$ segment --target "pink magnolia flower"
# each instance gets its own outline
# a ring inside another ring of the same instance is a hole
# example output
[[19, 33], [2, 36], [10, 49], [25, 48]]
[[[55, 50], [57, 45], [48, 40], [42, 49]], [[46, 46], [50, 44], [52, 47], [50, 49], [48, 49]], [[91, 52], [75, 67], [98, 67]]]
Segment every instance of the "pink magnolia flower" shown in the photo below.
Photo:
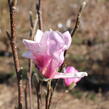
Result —
[[68, 31], [62, 34], [62, 33], [55, 31], [49, 31], [43, 32], [40, 30], [38, 30], [35, 36], [34, 40], [35, 41], [29, 40], [24, 39], [23, 42], [28, 49], [28, 51], [22, 55], [24, 56], [24, 57], [32, 59], [35, 65], [39, 70], [44, 77], [50, 79], [58, 79], [60, 78], [64, 79], [66, 85], [68, 86], [73, 83], [77, 83], [82, 77], [87, 76], [87, 73], [85, 72], [79, 72], [73, 67], [67, 67], [64, 72], [65, 73], [59, 73], [58, 70], [59, 68], [62, 64], [64, 60], [64, 53], [69, 47], [71, 43], [71, 36], [69, 32]]
[[[78, 76], [74, 78], [68, 78], [64, 79], [65, 84], [68, 86], [70, 86], [73, 82], [76, 86], [76, 83], [80, 81], [82, 77], [87, 76], [87, 73], [84, 72], [84, 74], [82, 71], [81, 75], [74, 67], [70, 66], [71, 67], [67, 67], [64, 72], [66, 74], [75, 74], [73, 75], [78, 74]], [[79, 77], [79, 75], [80, 75], [80, 76]]]
[[49, 78], [53, 78], [57, 73], [58, 68], [61, 66], [64, 60], [64, 51], [68, 49], [71, 43], [71, 36], [69, 32], [68, 31], [62, 34], [62, 33], [55, 31], [49, 31], [43, 32], [40, 30], [38, 30], [35, 36], [34, 41], [30, 40], [28, 40], [24, 39], [23, 42], [28, 49], [28, 52], [24, 53], [23, 56], [28, 58], [32, 59], [35, 64], [38, 68], [44, 77]]
[[54, 77], [54, 79], [59, 79], [60, 78], [64, 79], [64, 81], [66, 85], [67, 86], [73, 85], [72, 84], [73, 82], [76, 86], [76, 83], [80, 81], [82, 79], [80, 78], [84, 78], [82, 77], [89, 75], [85, 72], [79, 72], [72, 66], [70, 66], [68, 67], [65, 69], [64, 68], [64, 73], [57, 73]]

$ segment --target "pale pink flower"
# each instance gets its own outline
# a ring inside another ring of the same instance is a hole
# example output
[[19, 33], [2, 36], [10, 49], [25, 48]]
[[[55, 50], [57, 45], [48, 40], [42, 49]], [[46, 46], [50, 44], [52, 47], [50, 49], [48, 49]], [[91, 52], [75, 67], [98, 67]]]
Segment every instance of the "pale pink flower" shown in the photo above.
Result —
[[65, 78], [64, 81], [67, 86], [70, 86], [73, 82], [76, 86], [76, 83], [80, 81], [82, 77], [87, 76], [87, 74], [85, 72], [79, 76], [80, 73], [73, 67], [71, 66], [69, 67], [67, 67], [64, 72], [66, 74], [74, 74], [74, 75], [78, 73], [78, 76], [74, 78]]
[[64, 79], [66, 85], [68, 86], [73, 83], [77, 84], [76, 83], [83, 77], [88, 75], [87, 74], [86, 72], [79, 72], [73, 67], [67, 67], [64, 72], [65, 73], [60, 73], [58, 72], [59, 68], [62, 64], [64, 60], [64, 53], [69, 47], [71, 43], [71, 36], [69, 32], [68, 31], [62, 34], [62, 33], [55, 31], [49, 31], [43, 32], [40, 30], [38, 30], [35, 36], [34, 41], [30, 40], [28, 40], [24, 39], [23, 42], [28, 49], [28, 51], [22, 55], [27, 58], [32, 59], [35, 65], [39, 70], [42, 76], [43, 76], [48, 79], [57, 79], [61, 78]]
[[40, 30], [38, 30], [35, 36], [34, 41], [30, 40], [28, 40], [24, 39], [23, 42], [28, 49], [28, 51], [22, 55], [25, 57], [32, 59], [35, 64], [38, 68], [44, 77], [49, 78], [53, 78], [57, 73], [58, 68], [61, 66], [64, 60], [64, 55], [65, 49], [66, 51], [69, 47], [71, 43], [71, 36], [69, 32], [68, 31], [62, 34], [62, 33], [55, 31], [49, 31], [43, 32]]
[[68, 86], [72, 85], [73, 82], [76, 86], [76, 83], [80, 81], [82, 79], [80, 78], [84, 78], [82, 77], [89, 75], [85, 72], [79, 72], [72, 66], [70, 66], [68, 67], [65, 69], [64, 68], [64, 73], [59, 73], [55, 74], [55, 77], [54, 75], [53, 79], [57, 79], [61, 78], [65, 80], [64, 81], [67, 87]]

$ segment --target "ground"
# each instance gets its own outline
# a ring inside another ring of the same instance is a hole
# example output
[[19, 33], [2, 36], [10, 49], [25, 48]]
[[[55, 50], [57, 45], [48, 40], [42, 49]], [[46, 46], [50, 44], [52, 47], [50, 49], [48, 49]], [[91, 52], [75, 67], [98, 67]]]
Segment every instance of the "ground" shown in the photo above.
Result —
[[[109, 40], [109, 16], [108, 12], [109, 8], [109, 0], [88, 0], [86, 6], [83, 10], [80, 19], [80, 25], [77, 31], [72, 40], [72, 45], [68, 51], [67, 55], [65, 60], [67, 65], [74, 65], [78, 70], [83, 71], [87, 71], [90, 76], [81, 83], [83, 87], [82, 88], [78, 87], [74, 89], [74, 92], [69, 93], [65, 93], [63, 90], [55, 92], [54, 97], [54, 108], [66, 109], [74, 109], [72, 108], [79, 109], [108, 109], [109, 105], [108, 97], [109, 77]], [[9, 14], [8, 9], [7, 0], [0, 0], [0, 56], [0, 61], [1, 65], [0, 66], [0, 109], [7, 109], [5, 108], [14, 109], [17, 102], [17, 92], [16, 79], [12, 57], [8, 52], [12, 52], [9, 47], [9, 42], [6, 35], [6, 31], [9, 30]], [[45, 0], [43, 8], [43, 24], [44, 30], [52, 29], [54, 30], [58, 30], [62, 32], [73, 29], [80, 5], [81, 5], [82, 1], [78, 0]], [[29, 12], [32, 11], [33, 13], [33, 17], [35, 20], [35, 0], [28, 0], [28, 3], [26, 0], [18, 1], [16, 19], [17, 41], [18, 48], [21, 65], [25, 68], [28, 68], [25, 64], [27, 61], [22, 58], [21, 56], [25, 49], [22, 43], [22, 38], [29, 38], [30, 23], [29, 22]], [[59, 102], [56, 103], [57, 99]]]

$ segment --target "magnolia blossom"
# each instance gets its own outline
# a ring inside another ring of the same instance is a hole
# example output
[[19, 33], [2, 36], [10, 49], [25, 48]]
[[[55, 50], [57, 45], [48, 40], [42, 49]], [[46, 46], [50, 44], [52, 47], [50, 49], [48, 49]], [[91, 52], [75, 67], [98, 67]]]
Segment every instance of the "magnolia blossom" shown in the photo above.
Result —
[[28, 52], [24, 53], [23, 56], [28, 58], [32, 59], [35, 64], [38, 68], [42, 74], [43, 75], [47, 78], [53, 78], [53, 77], [57, 72], [58, 69], [62, 64], [64, 60], [64, 51], [68, 49], [71, 43], [71, 36], [69, 32], [68, 31], [62, 34], [62, 33], [55, 31], [49, 31], [43, 32], [40, 30], [38, 30], [35, 36], [34, 41], [30, 40], [28, 40], [24, 39], [23, 42], [28, 49]]
[[80, 81], [82, 79], [80, 78], [84, 78], [82, 77], [89, 75], [85, 72], [79, 72], [72, 66], [68, 66], [70, 67], [65, 68], [63, 73], [57, 73], [54, 77], [54, 79], [59, 79], [60, 78], [64, 79], [64, 81], [67, 87], [68, 86], [70, 86], [73, 82], [76, 86], [76, 83]]
[[[69, 86], [73, 83], [76, 85], [77, 82], [80, 81], [81, 78], [88, 75], [86, 74], [88, 73], [82, 72], [78, 72], [74, 67], [70, 66], [71, 67], [67, 67], [64, 72], [66, 74], [70, 74], [75, 75], [75, 78], [68, 78], [64, 79], [66, 85]], [[76, 77], [76, 75], [77, 75], [77, 76]]]
[[55, 31], [49, 31], [43, 32], [40, 30], [38, 30], [35, 36], [34, 41], [30, 40], [28, 40], [24, 39], [23, 42], [28, 49], [28, 51], [22, 55], [27, 58], [32, 59], [35, 65], [39, 70], [44, 77], [50, 79], [57, 79], [61, 78], [65, 79], [65, 83], [66, 85], [70, 85], [73, 81], [75, 83], [79, 81], [82, 77], [86, 76], [86, 73], [82, 72], [79, 73], [77, 70], [73, 69], [73, 67], [67, 67], [64, 73], [59, 73], [58, 70], [59, 68], [62, 64], [64, 60], [64, 54], [65, 50], [67, 50], [71, 44], [71, 36], [69, 32], [62, 33]]

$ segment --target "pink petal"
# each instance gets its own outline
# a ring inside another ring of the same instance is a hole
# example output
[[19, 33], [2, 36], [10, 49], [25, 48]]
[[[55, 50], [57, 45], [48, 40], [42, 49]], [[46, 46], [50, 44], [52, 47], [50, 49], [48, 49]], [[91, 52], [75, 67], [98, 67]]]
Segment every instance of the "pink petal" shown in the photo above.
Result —
[[55, 52], [53, 55], [55, 59], [55, 61], [56, 59], [59, 67], [60, 67], [64, 60], [64, 51], [57, 51], [59, 52]]
[[46, 49], [38, 43], [37, 43], [34, 41], [23, 39], [23, 42], [25, 45], [34, 56], [38, 56], [36, 55], [41, 54], [43, 53], [43, 55], [46, 51]]
[[[64, 81], [67, 86], [69, 86], [73, 83], [75, 83], [75, 84], [79, 81], [80, 81], [81, 78], [88, 75], [87, 74], [86, 72], [82, 72], [81, 76], [73, 78], [68, 78], [64, 79]], [[73, 75], [74, 74], [78, 74], [79, 73], [75, 68], [70, 66], [71, 67], [67, 67], [64, 73], [67, 74], [73, 73], [71, 74]]]
[[56, 32], [52, 31], [48, 31], [44, 33], [44, 36], [41, 41], [41, 45], [45, 44], [43, 45], [47, 47], [45, 48], [48, 49], [48, 53], [51, 55], [55, 52], [59, 50], [60, 48], [61, 50], [64, 45], [64, 42], [62, 38], [61, 39], [60, 34], [59, 36]]
[[39, 44], [34, 41], [30, 40], [23, 39], [23, 42], [27, 48], [31, 51], [33, 51], [37, 50], [38, 47], [39, 49]]
[[41, 39], [42, 39], [43, 33], [42, 31], [38, 29], [34, 38], [34, 39], [36, 43], [40, 43]]
[[71, 44], [71, 40], [72, 41], [70, 33], [67, 31], [63, 33], [64, 40], [66, 45], [67, 50]]
[[36, 58], [34, 61], [35, 63], [38, 67], [42, 73], [46, 78], [52, 78], [55, 73], [55, 72], [57, 68], [56, 63], [55, 64], [53, 59], [52, 61], [52, 58], [49, 56], [45, 55], [41, 55], [37, 57]]
[[88, 75], [87, 74], [86, 72], [75, 72], [73, 73], [56, 73], [53, 78], [56, 79], [62, 78], [63, 79], [77, 79], [81, 78]]

